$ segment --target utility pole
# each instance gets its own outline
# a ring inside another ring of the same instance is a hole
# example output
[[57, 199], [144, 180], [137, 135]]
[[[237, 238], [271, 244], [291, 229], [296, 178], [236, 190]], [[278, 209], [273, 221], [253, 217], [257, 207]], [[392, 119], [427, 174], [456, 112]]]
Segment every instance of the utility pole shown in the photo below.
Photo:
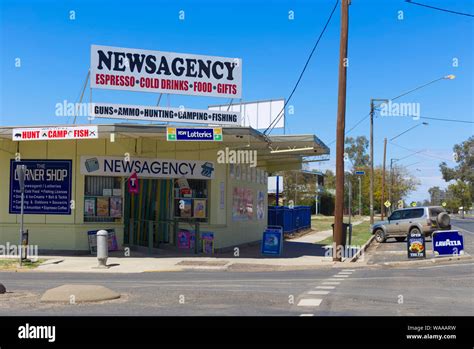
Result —
[[370, 104], [370, 189], [369, 198], [370, 220], [370, 224], [373, 225], [374, 223], [374, 205], [373, 201], [374, 197], [373, 198], [374, 184], [374, 164], [373, 141], [373, 130], [374, 108], [374, 103], [373, 99], [371, 99]]
[[333, 261], [341, 261], [343, 257], [339, 254], [340, 246], [344, 245], [343, 238], [343, 220], [344, 198], [344, 152], [345, 130], [346, 89], [347, 65], [348, 31], [348, 12], [349, 0], [341, 0], [341, 22], [340, 45], [339, 70], [338, 93], [337, 127], [336, 136], [336, 175], [335, 184], [336, 188], [335, 205], [335, 213], [333, 235]]
[[362, 216], [362, 210], [361, 193], [361, 176], [358, 176], [359, 192], [359, 216]]
[[385, 205], [384, 204], [385, 198], [384, 194], [385, 186], [385, 176], [386, 158], [387, 138], [384, 138], [384, 149], [383, 162], [382, 181], [382, 186], [381, 191], [382, 189], [381, 196], [381, 220], [385, 219], [384, 218]]
[[371, 99], [370, 102], [370, 224], [372, 225], [374, 222], [374, 160], [373, 137], [373, 130], [374, 114], [375, 108], [374, 101], [388, 102], [388, 99]]

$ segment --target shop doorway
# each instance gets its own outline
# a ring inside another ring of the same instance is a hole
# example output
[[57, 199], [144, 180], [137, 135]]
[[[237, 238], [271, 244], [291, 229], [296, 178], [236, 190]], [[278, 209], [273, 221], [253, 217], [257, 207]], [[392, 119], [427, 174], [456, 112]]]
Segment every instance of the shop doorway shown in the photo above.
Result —
[[124, 243], [134, 246], [140, 246], [152, 248], [158, 248], [161, 243], [174, 243], [173, 238], [172, 201], [173, 180], [169, 179], [139, 179], [139, 192], [131, 195], [126, 187], [125, 189], [124, 222]]

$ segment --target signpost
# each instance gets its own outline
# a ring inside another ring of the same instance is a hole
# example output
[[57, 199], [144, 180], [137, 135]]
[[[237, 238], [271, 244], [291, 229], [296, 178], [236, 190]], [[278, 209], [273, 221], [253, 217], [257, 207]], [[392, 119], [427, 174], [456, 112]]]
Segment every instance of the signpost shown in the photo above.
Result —
[[426, 257], [426, 248], [424, 234], [419, 231], [413, 231], [413, 230], [408, 233], [407, 238], [407, 245], [408, 257], [409, 259], [424, 258]]
[[16, 171], [18, 178], [19, 185], [21, 196], [21, 204], [20, 202], [21, 207], [20, 212], [21, 212], [20, 221], [20, 243], [18, 249], [19, 249], [20, 261], [20, 267], [22, 266], [23, 244], [24, 219], [24, 198], [25, 180], [26, 166], [24, 165], [17, 165]]
[[283, 232], [282, 227], [267, 227], [263, 234], [262, 244], [261, 251], [262, 254], [274, 255], [278, 256], [282, 254], [283, 236]]
[[362, 176], [360, 175], [365, 175], [365, 171], [363, 170], [356, 170], [355, 173], [357, 175]]
[[223, 141], [222, 128], [189, 128], [167, 127], [167, 141]]
[[433, 247], [433, 251], [436, 256], [448, 256], [459, 255], [464, 254], [464, 250], [463, 237], [459, 231], [453, 230], [448, 231], [435, 231], [432, 236]]

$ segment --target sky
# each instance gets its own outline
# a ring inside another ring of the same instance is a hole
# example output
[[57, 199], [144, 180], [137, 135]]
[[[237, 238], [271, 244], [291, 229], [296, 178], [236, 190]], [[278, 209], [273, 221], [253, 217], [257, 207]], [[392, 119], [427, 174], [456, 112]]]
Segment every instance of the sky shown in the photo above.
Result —
[[[243, 101], [288, 97], [334, 5], [337, 0], [289, 1], [97, 1], [81, 0], [63, 1], [1, 0], [0, 9], [0, 126], [59, 124], [71, 123], [70, 118], [55, 116], [56, 103], [77, 102], [89, 67], [91, 44], [242, 58]], [[397, 100], [404, 103], [418, 103], [421, 116], [468, 120], [473, 121], [473, 55], [474, 19], [409, 4], [401, 0], [353, 0], [349, 8], [349, 31], [347, 85], [346, 131], [367, 115], [371, 98], [392, 98], [442, 76], [454, 74], [455, 80], [441, 80]], [[418, 127], [397, 138], [387, 149], [387, 163], [392, 158], [405, 158], [398, 163], [405, 165], [422, 184], [406, 199], [420, 201], [428, 197], [427, 189], [435, 185], [447, 187], [439, 172], [439, 163], [445, 161], [453, 167], [452, 148], [473, 134], [473, 124], [446, 122], [398, 116], [381, 116], [377, 115], [374, 122], [375, 165], [381, 164], [383, 155], [383, 139], [393, 137], [424, 120], [430, 125]], [[286, 116], [286, 134], [314, 134], [331, 148], [330, 161], [311, 164], [313, 169], [334, 169], [337, 101], [340, 19], [339, 6], [315, 52], [297, 90], [288, 104], [295, 112]], [[156, 105], [158, 94], [108, 90], [87, 89], [84, 100], [129, 104]], [[162, 105], [206, 109], [208, 105], [228, 103], [228, 99], [173, 95], [162, 99]], [[421, 0], [418, 2], [462, 12], [474, 13], [474, 2], [463, 0]], [[346, 136], [369, 136], [369, 123], [367, 118]], [[77, 123], [88, 123], [83, 117]], [[291, 10], [295, 18], [288, 18]], [[284, 132], [276, 129], [272, 134]]]

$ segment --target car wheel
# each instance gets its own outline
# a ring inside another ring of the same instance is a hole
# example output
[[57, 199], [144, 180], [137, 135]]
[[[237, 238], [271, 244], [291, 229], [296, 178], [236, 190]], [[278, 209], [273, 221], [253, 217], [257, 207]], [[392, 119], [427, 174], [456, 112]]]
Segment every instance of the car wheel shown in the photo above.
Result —
[[417, 228], [412, 228], [410, 231], [410, 233], [419, 234], [421, 233], [419, 229]]
[[375, 231], [375, 240], [380, 243], [384, 242], [385, 240], [385, 234], [383, 230], [381, 229], [379, 229]]
[[397, 242], [401, 242], [405, 241], [406, 238], [404, 237], [395, 237], [395, 239]]
[[437, 215], [436, 219], [438, 223], [439, 227], [444, 228], [448, 228], [450, 225], [450, 217], [446, 212], [442, 212]]

